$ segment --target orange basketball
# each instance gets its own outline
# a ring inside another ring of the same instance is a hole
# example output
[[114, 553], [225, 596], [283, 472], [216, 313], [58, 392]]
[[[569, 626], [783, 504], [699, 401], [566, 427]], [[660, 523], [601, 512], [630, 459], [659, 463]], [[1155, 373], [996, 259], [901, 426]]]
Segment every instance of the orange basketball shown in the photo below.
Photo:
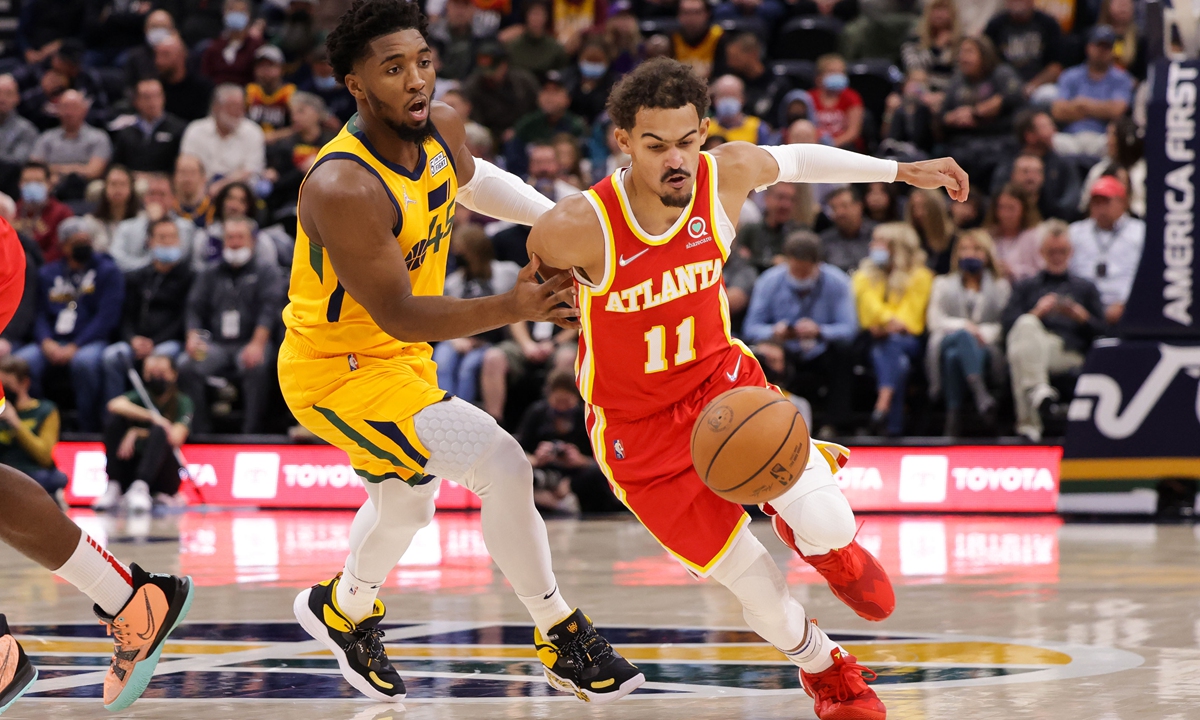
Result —
[[778, 498], [799, 478], [807, 463], [810, 449], [810, 435], [804, 419], [788, 399], [768, 388], [744, 387], [727, 391], [710, 402], [695, 423], [690, 445], [693, 464], [703, 481], [719, 496], [739, 504], [758, 504]]

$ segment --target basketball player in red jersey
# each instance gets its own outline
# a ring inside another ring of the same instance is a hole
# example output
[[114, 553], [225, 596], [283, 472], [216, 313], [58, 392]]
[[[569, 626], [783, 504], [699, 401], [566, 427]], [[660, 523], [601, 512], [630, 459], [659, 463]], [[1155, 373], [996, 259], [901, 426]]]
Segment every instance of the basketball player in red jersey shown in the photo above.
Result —
[[[799, 666], [802, 685], [814, 699], [817, 716], [825, 720], [883, 720], [887, 711], [862, 676], [874, 676], [808, 619], [766, 549], [747, 529], [749, 519], [742, 507], [719, 498], [703, 484], [690, 462], [689, 441], [696, 418], [711, 399], [736, 386], [769, 386], [751, 351], [731, 336], [728, 305], [721, 276], [743, 203], [752, 191], [779, 182], [863, 183], [903, 181], [921, 188], [945, 187], [956, 201], [967, 199], [968, 176], [949, 158], [904, 165], [817, 145], [762, 147], [740, 142], [725, 143], [710, 153], [701, 153], [709, 129], [707, 88], [684, 64], [662, 58], [642, 64], [615, 87], [607, 103], [620, 148], [632, 157], [632, 164], [578, 196], [564, 200], [537, 221], [528, 240], [529, 250], [553, 268], [571, 268], [577, 282], [581, 329], [576, 379], [587, 405], [587, 425], [597, 459], [618, 494], [656, 538], [696, 576], [711, 577], [729, 588], [743, 604], [746, 623]], [[895, 598], [889, 580], [876, 559], [854, 542], [855, 517], [833, 478], [849, 451], [834, 444], [815, 441], [807, 468], [786, 494], [765, 507], [780, 538], [823, 574], [836, 596], [867, 620], [882, 620], [892, 613]]]
[[[135, 565], [126, 567], [64, 515], [45, 490], [32, 479], [9, 466], [0, 465], [0, 539], [80, 589], [96, 603], [93, 610], [115, 640], [114, 654], [104, 681], [103, 696], [105, 707], [113, 712], [127, 707], [140, 697], [150, 680], [168, 636], [186, 615], [194, 595], [191, 579], [164, 575], [151, 575]], [[23, 296], [26, 269], [25, 252], [13, 227], [0, 218], [0, 332], [12, 318]], [[5, 617], [0, 614], [0, 714], [30, 689], [37, 678], [37, 671], [9, 630]], [[16, 408], [6, 408], [5, 396], [0, 391], [0, 415], [16, 412]]]

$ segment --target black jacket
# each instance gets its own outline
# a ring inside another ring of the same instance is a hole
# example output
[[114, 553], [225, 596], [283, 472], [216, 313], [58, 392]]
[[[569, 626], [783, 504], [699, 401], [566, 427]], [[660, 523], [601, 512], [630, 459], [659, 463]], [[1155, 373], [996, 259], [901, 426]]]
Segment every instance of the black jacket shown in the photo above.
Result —
[[126, 290], [120, 330], [121, 340], [127, 342], [134, 336], [147, 337], [157, 345], [170, 340], [182, 341], [184, 336], [187, 299], [194, 280], [194, 275], [186, 258], [165, 274], [159, 274], [152, 264], [126, 274]]
[[1080, 323], [1059, 312], [1050, 312], [1041, 320], [1047, 330], [1063, 338], [1065, 350], [1086, 353], [1095, 338], [1106, 333], [1107, 325], [1104, 319], [1104, 308], [1097, 288], [1091, 281], [1072, 275], [1052, 275], [1044, 270], [1034, 276], [1018, 282], [1013, 289], [1009, 302], [1002, 315], [1003, 334], [1006, 338], [1018, 318], [1022, 315], [1030, 312], [1044, 295], [1051, 293], [1069, 297], [1084, 307], [1090, 315], [1088, 323]]
[[[281, 320], [281, 315], [286, 299], [287, 283], [278, 265], [254, 260], [240, 268], [234, 268], [224, 261], [214, 264], [200, 273], [193, 284], [187, 306], [187, 329], [192, 330], [202, 329], [211, 332], [214, 342], [243, 345], [251, 339], [256, 328], [262, 326], [274, 332]], [[236, 337], [226, 336], [222, 333], [223, 314], [229, 311], [238, 311], [238, 333]]]
[[145, 134], [139, 125], [135, 123], [111, 133], [113, 148], [112, 162], [124, 165], [133, 171], [165, 173], [172, 174], [182, 138], [188, 122], [167, 112], [149, 135]]

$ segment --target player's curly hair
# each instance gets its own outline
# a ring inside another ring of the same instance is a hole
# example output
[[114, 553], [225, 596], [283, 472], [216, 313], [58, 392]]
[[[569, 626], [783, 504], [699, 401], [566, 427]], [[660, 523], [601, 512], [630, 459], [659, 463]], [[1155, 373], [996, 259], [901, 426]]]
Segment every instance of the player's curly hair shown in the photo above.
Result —
[[428, 20], [415, 0], [356, 0], [340, 18], [337, 26], [327, 37], [326, 46], [335, 77], [343, 83], [346, 75], [352, 73], [354, 64], [366, 54], [369, 43], [379, 37], [405, 29], [415, 29], [427, 38]]
[[637, 112], [642, 109], [674, 109], [690, 104], [694, 106], [700, 118], [706, 117], [709, 105], [708, 87], [705, 82], [696, 76], [689, 65], [667, 58], [656, 58], [643, 63], [628, 74], [614, 86], [607, 103], [607, 111], [615, 126], [628, 131], [633, 128]]

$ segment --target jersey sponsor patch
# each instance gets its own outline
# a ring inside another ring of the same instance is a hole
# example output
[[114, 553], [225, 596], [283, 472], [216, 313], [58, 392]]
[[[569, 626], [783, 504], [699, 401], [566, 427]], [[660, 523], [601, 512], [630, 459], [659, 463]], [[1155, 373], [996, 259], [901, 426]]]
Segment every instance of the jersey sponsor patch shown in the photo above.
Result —
[[437, 174], [447, 167], [449, 163], [449, 161], [444, 151], [434, 156], [431, 160], [429, 165], [430, 169], [430, 175], [432, 176]]

